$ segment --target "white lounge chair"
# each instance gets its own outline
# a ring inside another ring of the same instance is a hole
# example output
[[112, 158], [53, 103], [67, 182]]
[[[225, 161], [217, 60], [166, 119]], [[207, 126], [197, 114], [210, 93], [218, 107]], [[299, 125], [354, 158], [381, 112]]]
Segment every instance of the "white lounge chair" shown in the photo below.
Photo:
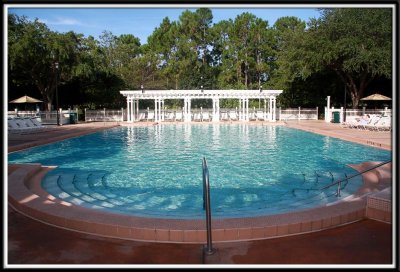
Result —
[[368, 127], [375, 125], [380, 118], [380, 116], [374, 115], [367, 115], [367, 119], [363, 118], [361, 118], [358, 125], [357, 126], [358, 129], [362, 129], [364, 130], [368, 129]]
[[265, 120], [264, 112], [262, 111], [257, 111], [255, 115], [257, 121], [258, 120]]
[[38, 130], [39, 129], [32, 124], [34, 123], [29, 123], [29, 124], [24, 120], [26, 119], [16, 118], [14, 119], [9, 119], [8, 122], [8, 132], [13, 133], [30, 133]]
[[150, 112], [149, 110], [147, 117], [147, 121], [153, 120], [154, 122], [155, 119], [154, 112]]
[[193, 116], [193, 121], [201, 121], [201, 114], [199, 111], [198, 113], [194, 113]]
[[253, 121], [257, 120], [256, 112], [254, 111], [250, 113], [249, 114], [249, 121]]
[[229, 118], [231, 121], [235, 121], [239, 119], [238, 118], [236, 111], [230, 111], [229, 114]]
[[183, 119], [183, 115], [181, 111], [177, 111], [175, 114], [175, 121], [182, 121]]
[[381, 131], [390, 130], [391, 128], [391, 121], [390, 117], [386, 116], [384, 117], [380, 117], [376, 122], [369, 124], [365, 125], [365, 128], [370, 130]]
[[146, 119], [145, 117], [145, 113], [144, 112], [140, 112], [142, 113], [139, 113], [139, 115], [137, 119], [138, 121], [142, 121]]
[[229, 116], [228, 112], [221, 112], [221, 119], [219, 120], [224, 121], [229, 121]]
[[175, 112], [167, 112], [166, 115], [165, 120], [168, 121], [174, 121], [175, 119]]
[[207, 112], [203, 112], [202, 115], [202, 121], [210, 121], [210, 117], [209, 112], [205, 111]]

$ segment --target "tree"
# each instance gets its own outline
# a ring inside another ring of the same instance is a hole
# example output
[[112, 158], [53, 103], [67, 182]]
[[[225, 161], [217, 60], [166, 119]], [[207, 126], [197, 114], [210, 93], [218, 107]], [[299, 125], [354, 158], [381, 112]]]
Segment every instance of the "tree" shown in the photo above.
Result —
[[322, 11], [322, 16], [318, 19], [310, 19], [309, 27], [302, 37], [296, 36], [290, 41], [289, 49], [285, 54], [285, 63], [304, 78], [326, 68], [332, 69], [346, 86], [351, 96], [353, 108], [356, 108], [368, 85], [376, 78], [380, 76], [391, 77], [392, 63], [392, 11], [388, 8], [340, 8], [338, 9], [326, 9]]
[[[27, 82], [35, 85], [41, 93], [44, 102], [48, 110], [51, 110], [55, 88], [57, 83], [62, 83], [71, 78], [77, 59], [81, 36], [71, 32], [61, 34], [57, 32], [50, 31], [47, 26], [36, 19], [32, 22], [28, 21], [25, 17], [19, 17], [15, 15], [8, 15], [9, 30], [8, 37], [9, 78], [11, 81], [17, 79], [21, 82]], [[58, 69], [56, 69], [56, 63], [58, 63]]]

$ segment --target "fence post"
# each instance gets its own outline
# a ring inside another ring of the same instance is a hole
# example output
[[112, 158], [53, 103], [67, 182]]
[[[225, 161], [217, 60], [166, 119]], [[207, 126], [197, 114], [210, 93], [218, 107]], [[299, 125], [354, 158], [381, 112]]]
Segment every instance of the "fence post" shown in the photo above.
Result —
[[87, 108], [84, 108], [84, 119], [86, 123], [86, 112]]
[[384, 109], [383, 116], [386, 116], [388, 107], [385, 107]]
[[367, 107], [363, 106], [362, 113], [363, 116], [365, 113], [366, 108]]
[[59, 108], [59, 114], [60, 122], [60, 126], [63, 125], [63, 119], [62, 108]]
[[343, 123], [344, 117], [344, 111], [342, 106], [340, 109], [340, 123]]
[[123, 122], [124, 118], [124, 110], [122, 107], [121, 110], [122, 117], [121, 118], [121, 122]]
[[316, 108], [316, 120], [318, 120], [318, 105]]
[[80, 123], [79, 122], [78, 120], [79, 118], [79, 108], [77, 107], [75, 108], [76, 116], [76, 124]]

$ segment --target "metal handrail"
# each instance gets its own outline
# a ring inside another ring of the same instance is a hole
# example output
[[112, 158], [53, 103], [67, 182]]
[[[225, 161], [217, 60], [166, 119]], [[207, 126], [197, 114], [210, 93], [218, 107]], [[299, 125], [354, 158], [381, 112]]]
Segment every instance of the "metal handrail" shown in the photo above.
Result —
[[[388, 161], [384, 162], [383, 162], [376, 165], [368, 169], [357, 173], [350, 176], [347, 176], [345, 173], [345, 178], [338, 180], [332, 183], [321, 188], [293, 188], [292, 190], [292, 194], [295, 194], [295, 191], [299, 190], [308, 191], [312, 190], [316, 191], [317, 190], [321, 191], [326, 189], [335, 185], [338, 185], [336, 196], [340, 197], [341, 183], [346, 181], [346, 186], [348, 182], [348, 180], [352, 178], [370, 171], [379, 167], [386, 164], [391, 162], [391, 160]], [[332, 177], [333, 180], [333, 175], [330, 173]]]
[[330, 184], [319, 189], [323, 190], [335, 185], [352, 178], [359, 175], [363, 174], [379, 167], [386, 164], [391, 162], [391, 160], [388, 161], [384, 162], [383, 162], [376, 165], [368, 169], [357, 173], [348, 177], [346, 177]]
[[212, 247], [212, 236], [211, 231], [212, 233], [211, 224], [211, 211], [210, 198], [209, 177], [207, 162], [205, 157], [203, 157], [203, 161], [202, 165], [203, 171], [203, 208], [205, 208], [206, 212], [206, 216], [207, 238], [207, 245], [204, 249], [204, 251], [207, 255], [211, 255], [215, 253], [215, 251]]

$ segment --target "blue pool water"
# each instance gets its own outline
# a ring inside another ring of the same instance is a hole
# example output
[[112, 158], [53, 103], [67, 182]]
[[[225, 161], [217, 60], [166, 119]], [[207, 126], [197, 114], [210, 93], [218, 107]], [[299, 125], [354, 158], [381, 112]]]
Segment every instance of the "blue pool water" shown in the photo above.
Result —
[[[9, 163], [40, 163], [47, 166], [54, 165], [59, 167], [49, 172], [43, 180], [42, 185], [48, 192], [67, 201], [84, 206], [118, 213], [165, 218], [204, 218], [202, 184], [202, 158], [206, 157], [209, 168], [211, 193], [212, 216], [223, 218], [268, 215], [318, 206], [338, 200], [335, 186], [323, 191], [318, 189], [336, 180], [357, 172], [346, 165], [368, 161], [385, 161], [391, 159], [391, 152], [379, 149], [281, 126], [264, 126], [244, 124], [162, 124], [148, 127], [120, 127], [47, 145], [8, 154]], [[363, 182], [359, 176], [342, 185], [341, 199], [355, 192]]]

